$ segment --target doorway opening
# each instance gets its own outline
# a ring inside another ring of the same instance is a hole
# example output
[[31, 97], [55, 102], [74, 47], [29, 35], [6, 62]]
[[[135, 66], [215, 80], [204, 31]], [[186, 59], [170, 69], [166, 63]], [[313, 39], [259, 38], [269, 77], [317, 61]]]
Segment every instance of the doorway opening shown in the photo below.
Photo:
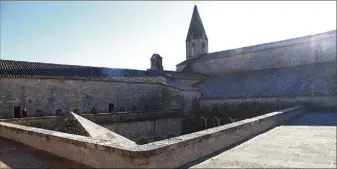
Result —
[[22, 117], [21, 114], [21, 107], [19, 106], [14, 106], [14, 118], [21, 118]]
[[113, 112], [115, 107], [114, 108], [114, 104], [110, 103], [109, 106], [109, 113], [112, 113]]

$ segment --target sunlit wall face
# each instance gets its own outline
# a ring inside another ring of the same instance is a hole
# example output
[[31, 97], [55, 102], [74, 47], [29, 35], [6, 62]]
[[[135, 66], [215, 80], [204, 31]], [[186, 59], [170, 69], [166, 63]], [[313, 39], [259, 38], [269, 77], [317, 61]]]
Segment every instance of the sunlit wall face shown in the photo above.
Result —
[[[150, 67], [149, 59], [153, 53], [159, 53], [163, 58], [163, 65], [166, 70], [174, 70], [176, 64], [186, 59], [185, 40], [193, 10], [194, 2], [190, 1], [182, 2], [178, 1], [166, 2], [115, 2], [111, 1], [97, 2], [25, 2], [1, 1], [1, 15], [0, 34], [1, 46], [0, 55], [2, 59], [22, 60], [31, 61], [100, 66], [123, 68], [146, 69]], [[332, 30], [336, 29], [336, 1], [324, 1], [296, 2], [290, 1], [232, 2], [228, 1], [208, 2], [196, 1], [209, 41], [209, 52], [218, 51], [285, 39]]]

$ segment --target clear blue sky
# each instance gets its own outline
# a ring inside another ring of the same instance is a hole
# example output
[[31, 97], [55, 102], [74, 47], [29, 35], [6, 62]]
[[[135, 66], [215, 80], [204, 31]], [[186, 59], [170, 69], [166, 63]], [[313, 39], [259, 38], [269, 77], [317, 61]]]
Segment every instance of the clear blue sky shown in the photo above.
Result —
[[[1, 1], [1, 8], [0, 47], [2, 59], [68, 64], [138, 69], [144, 70], [150, 67], [150, 58], [153, 53], [159, 53], [163, 58], [164, 69], [175, 70], [175, 65], [185, 60], [185, 40], [194, 5], [193, 1], [182, 2], [178, 1], [137, 1], [133, 2], [129, 1], [120, 2], [112, 1], [58, 1], [27, 2]], [[336, 29], [336, 1], [320, 2], [322, 1], [298, 2], [285, 1], [247, 2], [240, 1], [236, 2], [222, 1], [206, 2], [198, 1], [197, 5], [209, 39], [209, 52], [218, 51], [291, 38]]]

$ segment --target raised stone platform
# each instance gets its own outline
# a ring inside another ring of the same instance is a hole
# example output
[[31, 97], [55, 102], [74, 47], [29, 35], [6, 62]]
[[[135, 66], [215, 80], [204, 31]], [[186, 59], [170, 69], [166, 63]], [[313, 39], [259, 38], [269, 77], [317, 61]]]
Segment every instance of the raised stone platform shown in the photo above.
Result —
[[281, 167], [300, 168], [336, 168], [336, 113], [311, 113], [302, 117], [295, 119], [284, 125], [275, 128], [265, 133], [255, 137], [229, 150], [221, 152], [211, 158], [201, 160], [193, 164], [191, 168], [269, 168], [273, 167], [277, 168]]

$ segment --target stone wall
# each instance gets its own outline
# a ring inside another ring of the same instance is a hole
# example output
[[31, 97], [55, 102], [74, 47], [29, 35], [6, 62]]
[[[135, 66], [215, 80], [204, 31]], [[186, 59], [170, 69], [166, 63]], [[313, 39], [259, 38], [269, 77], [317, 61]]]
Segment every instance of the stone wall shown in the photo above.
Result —
[[[188, 59], [193, 58], [205, 53], [208, 53], [208, 40], [200, 38], [199, 39], [195, 39], [186, 42], [186, 59]], [[194, 44], [194, 48], [192, 48], [192, 43]], [[203, 50], [203, 45], [205, 45], [204, 48]], [[192, 51], [193, 49], [193, 53]]]
[[[160, 140], [181, 135], [182, 131], [182, 113], [178, 111], [162, 111], [164, 112], [140, 113], [142, 112], [128, 113], [116, 113], [112, 114], [108, 113], [96, 114], [84, 114], [81, 116], [112, 131], [138, 143], [144, 144], [144, 142], [151, 142]], [[1, 121], [22, 125], [52, 130], [58, 129], [62, 123], [62, 119], [65, 117], [55, 116], [46, 116], [44, 117], [34, 117], [22, 118], [4, 119], [0, 120]], [[86, 136], [87, 135], [82, 132], [78, 134]], [[65, 133], [77, 134], [77, 133], [69, 132]], [[56, 130], [59, 131], [64, 132], [66, 131], [60, 130]], [[78, 126], [74, 128], [82, 128]], [[75, 120], [70, 122], [76, 122]]]
[[210, 100], [202, 99], [194, 102], [193, 109], [193, 114], [190, 115], [184, 118], [183, 123], [183, 130], [184, 134], [198, 131], [209, 128], [216, 127], [220, 125], [228, 124], [233, 122], [250, 118], [262, 115], [270, 112], [284, 109], [298, 105], [306, 105], [307, 109], [313, 111], [337, 111], [337, 96], [333, 97], [311, 97], [281, 98], [249, 98], [227, 99], [216, 99]]
[[19, 118], [1, 119], [0, 120], [6, 122], [20, 125], [33, 127], [46, 129], [50, 130], [54, 130], [57, 126], [57, 125], [61, 123], [63, 118], [62, 116], [46, 116], [42, 117], [31, 117]]
[[200, 92], [198, 91], [182, 91], [183, 99], [183, 109], [184, 107], [183, 111], [185, 115], [189, 115], [191, 113], [193, 100], [197, 99], [200, 95]]
[[[79, 121], [75, 116], [74, 117], [75, 113], [69, 113], [65, 116], [64, 116], [61, 122], [57, 124], [57, 125], [53, 130], [66, 133], [78, 135], [86, 136], [90, 137], [90, 133], [85, 129]], [[96, 127], [96, 131], [97, 133], [97, 129]]]
[[104, 140], [97, 140], [87, 137], [41, 129], [17, 125], [4, 122], [0, 122], [0, 137], [7, 138], [53, 154], [65, 158], [96, 168], [177, 168], [199, 159], [215, 152], [236, 144], [269, 129], [281, 124], [286, 121], [299, 116], [303, 114], [305, 110], [303, 107], [296, 107], [289, 109], [271, 113], [261, 116], [209, 129], [202, 131], [143, 145], [131, 145], [120, 143], [114, 144]]
[[[301, 107], [293, 107], [282, 111], [274, 112], [268, 114], [245, 120], [201, 131], [185, 135], [172, 139], [170, 145], [161, 153], [150, 157], [147, 167], [152, 168], [160, 168], [158, 167], [168, 168], [179, 167], [184, 168], [188, 163], [204, 157], [210, 154], [231, 146], [235, 145], [245, 140], [283, 123], [289, 120], [297, 117], [303, 115], [305, 110]], [[164, 144], [163, 140], [156, 145]], [[155, 143], [151, 144], [155, 146]]]
[[141, 113], [131, 113], [111, 114], [105, 113], [107, 114], [86, 115], [82, 115], [87, 119], [105, 127], [123, 136], [140, 144], [156, 141], [164, 139], [181, 135], [182, 131], [182, 113], [179, 111], [161, 111], [163, 112]]
[[170, 118], [166, 119], [160, 119], [148, 121], [137, 121], [125, 123], [104, 124], [102, 126], [111, 130], [129, 139], [138, 143], [139, 144], [145, 144], [150, 142], [157, 141], [181, 135], [182, 131], [182, 122], [181, 118]]
[[[160, 99], [163, 104], [163, 106], [162, 104], [163, 110], [168, 110], [183, 109], [183, 98], [180, 90], [172, 88], [164, 87], [162, 87], [162, 91], [159, 95], [160, 97], [156, 99]], [[152, 104], [157, 102], [157, 100], [151, 100], [147, 103], [150, 104]]]
[[155, 110], [168, 109], [182, 109], [182, 99], [181, 92], [176, 89], [170, 88], [160, 84], [134, 83], [92, 81], [76, 80], [39, 79], [27, 78], [28, 79], [18, 78], [0, 78], [0, 118], [7, 118], [14, 117], [14, 106], [26, 107], [28, 111], [28, 116], [58, 115], [68, 111], [73, 111], [80, 114], [95, 112], [109, 112], [109, 107], [114, 107], [114, 112], [119, 111], [139, 110], [143, 111], [157, 109]]
[[175, 79], [176, 82], [180, 84], [182, 84], [188, 86], [189, 86], [200, 81], [201, 80], [191, 80], [187, 79], [189, 80], [185, 79]]
[[225, 57], [221, 57], [221, 51], [218, 55], [220, 56], [213, 59], [201, 59], [194, 62], [191, 67], [194, 72], [201, 73], [208, 75], [216, 75], [233, 72], [240, 71], [245, 71], [280, 67], [293, 66], [314, 63], [320, 62], [335, 61], [336, 59], [336, 36], [319, 40], [282, 47], [251, 53], [240, 55], [236, 55]]
[[313, 107], [321, 108], [319, 107], [324, 108], [324, 107], [328, 108], [332, 108], [337, 106], [337, 96], [324, 96], [320, 97], [280, 97], [260, 98], [247, 98], [227, 99], [210, 99], [200, 100], [201, 105], [210, 107], [214, 105], [219, 105], [227, 103], [232, 104], [246, 103], [255, 102], [263, 104], [268, 104], [270, 103], [276, 105], [283, 105], [281, 104], [287, 105], [294, 104], [299, 105], [297, 104], [305, 105], [309, 108], [315, 108]]

